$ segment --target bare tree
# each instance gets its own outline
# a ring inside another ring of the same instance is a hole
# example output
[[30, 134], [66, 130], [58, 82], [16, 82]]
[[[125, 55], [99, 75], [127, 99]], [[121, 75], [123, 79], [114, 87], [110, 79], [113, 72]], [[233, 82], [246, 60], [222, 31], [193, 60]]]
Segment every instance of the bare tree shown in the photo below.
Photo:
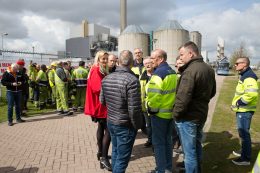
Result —
[[241, 42], [240, 47], [235, 50], [234, 51], [231, 56], [230, 61], [230, 65], [233, 66], [234, 66], [235, 63], [238, 58], [246, 57], [250, 58], [250, 54], [247, 48], [246, 47], [245, 43], [243, 42]]

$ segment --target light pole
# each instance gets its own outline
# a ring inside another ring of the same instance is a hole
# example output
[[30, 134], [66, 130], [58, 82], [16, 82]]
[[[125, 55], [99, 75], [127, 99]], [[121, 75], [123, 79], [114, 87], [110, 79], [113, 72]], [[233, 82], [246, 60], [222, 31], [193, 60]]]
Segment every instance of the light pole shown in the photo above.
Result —
[[7, 33], [1, 33], [2, 41], [2, 53], [4, 59], [4, 36], [7, 36], [9, 34]]
[[33, 52], [33, 60], [34, 58], [34, 48], [36, 47], [32, 46]]

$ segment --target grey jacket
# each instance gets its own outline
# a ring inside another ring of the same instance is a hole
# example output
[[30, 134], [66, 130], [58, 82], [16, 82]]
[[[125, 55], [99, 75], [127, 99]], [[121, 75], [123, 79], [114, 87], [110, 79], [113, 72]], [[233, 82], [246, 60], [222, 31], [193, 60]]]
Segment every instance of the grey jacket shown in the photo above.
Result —
[[142, 127], [143, 123], [142, 113], [141, 100], [140, 84], [134, 73], [128, 68], [120, 66], [116, 68], [115, 72], [107, 76], [102, 80], [102, 84], [100, 96], [100, 101], [102, 104], [107, 106], [108, 110], [108, 117], [107, 121], [112, 124], [125, 126], [131, 128], [139, 129]]

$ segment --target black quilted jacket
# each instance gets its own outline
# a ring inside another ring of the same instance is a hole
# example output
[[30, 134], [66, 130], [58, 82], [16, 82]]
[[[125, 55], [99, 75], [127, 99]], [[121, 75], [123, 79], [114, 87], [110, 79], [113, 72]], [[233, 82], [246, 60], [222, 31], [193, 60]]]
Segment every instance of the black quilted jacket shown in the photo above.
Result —
[[120, 66], [116, 68], [115, 72], [105, 77], [102, 81], [102, 87], [100, 96], [100, 100], [102, 104], [107, 106], [108, 110], [108, 122], [109, 122], [115, 125], [119, 125], [126, 126], [130, 128], [140, 129], [143, 125], [142, 112], [141, 101], [140, 84], [134, 73], [128, 68]]

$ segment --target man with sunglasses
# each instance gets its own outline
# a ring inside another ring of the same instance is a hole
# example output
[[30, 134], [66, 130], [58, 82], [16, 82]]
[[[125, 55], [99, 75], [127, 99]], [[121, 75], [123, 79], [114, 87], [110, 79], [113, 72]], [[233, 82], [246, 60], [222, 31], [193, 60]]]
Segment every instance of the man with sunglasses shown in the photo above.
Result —
[[256, 107], [258, 99], [258, 86], [257, 82], [258, 78], [249, 66], [250, 66], [250, 61], [248, 57], [242, 57], [238, 58], [235, 64], [235, 70], [238, 71], [241, 76], [236, 87], [236, 91], [232, 103], [231, 109], [236, 112], [236, 116], [239, 136], [241, 140], [242, 147], [241, 152], [233, 151], [233, 154], [239, 158], [232, 160], [233, 163], [237, 165], [250, 165], [251, 153], [251, 142], [250, 131], [249, 133], [251, 121], [253, 115], [256, 110]]

